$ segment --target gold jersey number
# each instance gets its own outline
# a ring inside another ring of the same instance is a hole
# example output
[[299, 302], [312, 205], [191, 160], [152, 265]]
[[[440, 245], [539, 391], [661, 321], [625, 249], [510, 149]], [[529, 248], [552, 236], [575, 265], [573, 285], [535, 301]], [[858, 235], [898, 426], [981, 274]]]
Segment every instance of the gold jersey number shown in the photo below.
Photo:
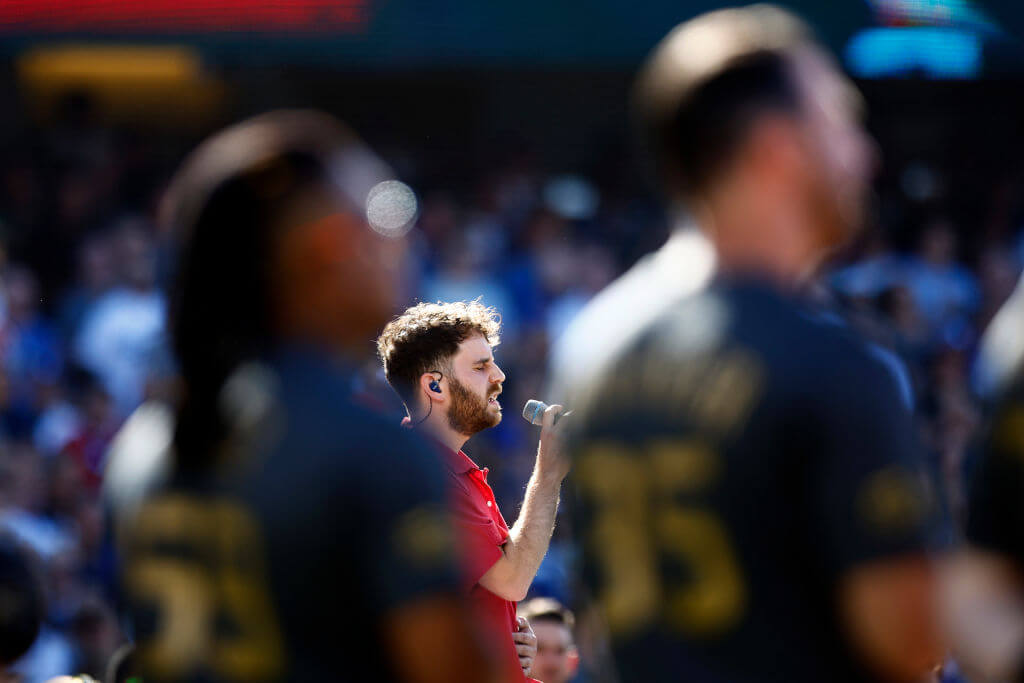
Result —
[[[156, 607], [157, 626], [151, 637], [138, 644], [139, 664], [159, 677], [173, 679], [208, 670], [219, 679], [245, 681], [273, 680], [281, 675], [283, 667], [283, 649], [280, 632], [266, 587], [261, 535], [257, 524], [243, 507], [231, 501], [174, 495], [157, 498], [144, 505], [131, 529], [126, 585], [134, 603]], [[230, 624], [229, 628], [218, 628], [218, 623]]]
[[[726, 526], [712, 511], [695, 503], [680, 503], [680, 494], [697, 492], [713, 484], [720, 463], [715, 453], [700, 444], [667, 440], [653, 442], [638, 452], [608, 441], [589, 446], [577, 461], [576, 480], [590, 519], [586, 541], [600, 578], [597, 598], [613, 636], [620, 637], [660, 623], [679, 633], [697, 637], [712, 637], [726, 631], [740, 620], [745, 608], [746, 588]], [[668, 586], [659, 566], [666, 560], [682, 566], [686, 578]]]

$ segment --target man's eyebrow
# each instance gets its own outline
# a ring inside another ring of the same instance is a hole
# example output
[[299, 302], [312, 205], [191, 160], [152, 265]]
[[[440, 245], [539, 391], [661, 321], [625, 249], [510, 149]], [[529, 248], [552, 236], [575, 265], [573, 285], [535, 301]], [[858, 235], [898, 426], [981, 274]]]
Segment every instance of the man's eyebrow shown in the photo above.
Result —
[[480, 359], [474, 362], [474, 365], [479, 364], [486, 364], [492, 361], [493, 361], [493, 357], [490, 357], [486, 358]]

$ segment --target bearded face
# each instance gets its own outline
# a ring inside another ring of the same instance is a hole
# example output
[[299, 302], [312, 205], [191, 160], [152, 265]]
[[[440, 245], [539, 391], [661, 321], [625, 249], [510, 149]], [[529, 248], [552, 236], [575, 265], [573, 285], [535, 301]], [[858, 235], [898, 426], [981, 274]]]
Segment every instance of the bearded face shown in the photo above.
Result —
[[488, 386], [487, 393], [482, 395], [474, 392], [468, 387], [452, 377], [449, 382], [449, 389], [451, 397], [451, 403], [448, 413], [449, 426], [456, 432], [470, 436], [500, 423], [502, 416], [501, 408], [496, 397], [501, 391], [500, 386]]

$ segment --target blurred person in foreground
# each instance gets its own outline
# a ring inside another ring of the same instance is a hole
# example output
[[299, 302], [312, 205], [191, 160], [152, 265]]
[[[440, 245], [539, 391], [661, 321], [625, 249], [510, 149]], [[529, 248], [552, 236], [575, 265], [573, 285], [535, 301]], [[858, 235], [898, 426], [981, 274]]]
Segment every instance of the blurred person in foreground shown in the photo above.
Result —
[[1024, 681], [1024, 335], [1024, 278], [993, 320], [982, 341], [978, 364], [979, 389], [992, 407], [970, 483], [966, 528], [967, 546], [957, 556], [945, 576], [946, 617], [956, 658], [972, 681]]
[[313, 111], [278, 111], [232, 126], [203, 143], [183, 164], [169, 190], [165, 218], [179, 242], [180, 258], [171, 319], [172, 338], [181, 376], [181, 398], [173, 413], [152, 405], [134, 415], [116, 441], [106, 485], [119, 521], [119, 539], [124, 555], [123, 588], [130, 603], [138, 668], [146, 683], [169, 681], [487, 681], [488, 667], [471, 634], [456, 587], [442, 483], [430, 457], [410, 434], [359, 407], [352, 399], [353, 366], [394, 305], [402, 247], [393, 225], [368, 224], [369, 191], [392, 176], [375, 155], [334, 119]]
[[527, 621], [517, 618], [515, 602], [524, 599], [547, 550], [553, 532], [562, 481], [568, 473], [568, 464], [561, 451], [561, 430], [553, 425], [562, 406], [551, 406], [545, 411], [534, 468], [515, 524], [509, 529], [487, 480], [488, 468], [481, 468], [461, 449], [472, 436], [501, 422], [503, 412], [498, 399], [506, 376], [494, 359], [493, 348], [499, 344], [500, 325], [496, 309], [477, 302], [419, 303], [386, 325], [377, 342], [387, 380], [403, 402], [409, 415], [404, 422], [432, 442], [439, 459], [434, 468], [445, 473], [457, 536], [456, 543], [463, 559], [463, 581], [477, 618], [477, 628], [490, 639], [502, 639], [501, 669], [506, 680], [522, 680], [528, 675], [537, 644]]
[[818, 320], [801, 301], [797, 290], [830, 252], [858, 232], [874, 149], [857, 119], [858, 94], [795, 16], [769, 5], [711, 12], [677, 27], [658, 45], [639, 78], [638, 103], [669, 198], [696, 226], [677, 229], [667, 244], [598, 296], [572, 325], [552, 359], [553, 394], [577, 412], [567, 420], [583, 575], [606, 625], [620, 681], [840, 681], [922, 681], [944, 656], [935, 615], [933, 570], [924, 545], [931, 510], [922, 490], [913, 422], [892, 375], [852, 333]]
[[0, 536], [0, 683], [12, 683], [21, 680], [20, 676], [8, 668], [31, 648], [39, 633], [45, 616], [46, 600], [43, 587], [27, 552], [9, 538]]
[[555, 599], [539, 597], [520, 604], [518, 608], [519, 616], [527, 619], [533, 629], [537, 639], [537, 653], [532, 671], [537, 678], [545, 683], [568, 683], [576, 673], [579, 661], [573, 630], [575, 622], [574, 614]]

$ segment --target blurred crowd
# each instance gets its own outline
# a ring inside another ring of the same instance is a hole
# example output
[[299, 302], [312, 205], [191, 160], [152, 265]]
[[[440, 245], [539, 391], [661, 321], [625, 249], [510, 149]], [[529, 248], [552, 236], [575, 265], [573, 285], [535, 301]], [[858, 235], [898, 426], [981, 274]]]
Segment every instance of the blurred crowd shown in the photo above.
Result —
[[157, 384], [170, 375], [165, 350], [166, 297], [159, 276], [159, 252], [152, 221], [153, 206], [134, 200], [133, 178], [139, 178], [131, 145], [98, 128], [80, 129], [72, 116], [67, 123], [32, 139], [13, 142], [0, 163], [0, 403], [0, 530], [31, 550], [44, 574], [48, 600], [47, 621], [38, 641], [19, 667], [29, 682], [76, 670], [100, 676], [111, 654], [123, 640], [115, 612], [116, 565], [100, 495], [106, 449], [123, 420], [144, 398], [166, 396]]
[[[161, 191], [174, 165], [192, 141], [168, 137], [146, 138], [88, 124], [71, 102], [61, 124], [11, 142], [0, 159], [0, 527], [32, 550], [45, 575], [49, 607], [45, 631], [19, 667], [30, 683], [73, 671], [102, 676], [104, 663], [124, 639], [116, 615], [116, 564], [100, 498], [106, 449], [120, 424], [142, 400], [172, 396], [174, 367], [165, 345], [171, 255], [156, 225]], [[481, 299], [503, 313], [503, 340], [495, 355], [508, 377], [502, 398], [506, 419], [468, 444], [474, 460], [489, 467], [498, 500], [519, 500], [532, 466], [537, 434], [517, 414], [527, 398], [542, 398], [547, 350], [586, 301], [667, 236], [669, 223], [651, 197], [615, 176], [556, 174], [525, 150], [502, 158], [462, 186], [442, 187], [428, 181], [431, 161], [409, 155], [392, 160], [422, 193], [409, 270], [410, 299], [435, 300]], [[1016, 283], [1024, 256], [1024, 241], [1014, 225], [983, 239], [936, 208], [912, 226], [880, 220], [855, 249], [820, 278], [815, 294], [827, 314], [866, 333], [904, 381], [906, 397], [917, 413], [947, 521], [942, 541], [955, 543], [971, 446], [982, 421], [983, 403], [970, 378], [979, 335]], [[573, 606], [567, 524], [561, 524], [530, 595], [552, 596]], [[400, 408], [375, 365], [367, 363], [366, 389], [398, 415]]]
[[975, 226], [957, 226], [946, 214], [927, 212], [916, 227], [913, 250], [903, 251], [892, 249], [890, 235], [896, 226], [879, 226], [869, 234], [851, 262], [826, 273], [825, 282], [847, 319], [878, 345], [891, 353], [905, 379], [906, 396], [917, 417], [938, 500], [944, 514], [941, 543], [956, 543], [962, 524], [976, 438], [985, 416], [986, 400], [991, 399], [977, 372], [978, 348], [981, 335], [1016, 286], [1024, 259], [1024, 241], [1020, 230], [1009, 229], [983, 238]]

